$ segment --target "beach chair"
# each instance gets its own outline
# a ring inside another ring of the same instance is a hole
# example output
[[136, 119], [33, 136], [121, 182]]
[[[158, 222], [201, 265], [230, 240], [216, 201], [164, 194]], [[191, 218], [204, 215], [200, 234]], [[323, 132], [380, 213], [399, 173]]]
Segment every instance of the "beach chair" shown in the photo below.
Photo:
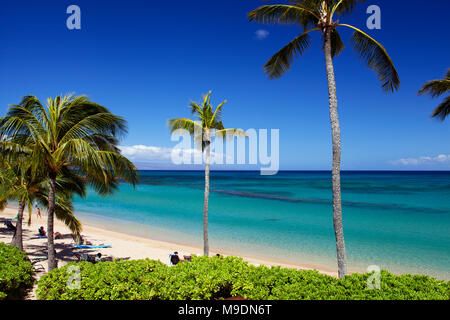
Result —
[[31, 258], [31, 263], [35, 271], [35, 272], [39, 272], [43, 271], [44, 272], [46, 271], [44, 267], [40, 262], [47, 260], [49, 258], [46, 256], [38, 256], [35, 258]]
[[46, 271], [45, 267], [41, 264], [36, 264], [32, 265], [34, 269], [34, 270], [37, 274], [39, 272], [44, 272]]

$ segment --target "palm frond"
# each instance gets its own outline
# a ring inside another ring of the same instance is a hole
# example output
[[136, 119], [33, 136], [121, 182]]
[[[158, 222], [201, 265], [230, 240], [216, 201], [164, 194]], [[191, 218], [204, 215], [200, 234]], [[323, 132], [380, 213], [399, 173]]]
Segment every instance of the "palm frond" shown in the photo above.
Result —
[[124, 156], [120, 154], [115, 152], [103, 151], [98, 151], [99, 156], [100, 156], [105, 167], [106, 172], [110, 173], [111, 178], [119, 179], [133, 186], [136, 186], [138, 179], [139, 174], [137, 169], [133, 163]]
[[444, 79], [433, 80], [428, 82], [424, 84], [418, 93], [420, 95], [422, 95], [428, 93], [433, 97], [437, 97], [445, 93], [450, 91], [450, 67], [447, 71], [446, 78]]
[[63, 222], [71, 231], [74, 235], [77, 235], [81, 233], [82, 229], [82, 225], [80, 221], [76, 218], [72, 210], [72, 208], [67, 208], [64, 206], [58, 201], [55, 204], [55, 217], [59, 220]]
[[247, 134], [242, 129], [228, 128], [227, 129], [217, 130], [215, 133], [216, 136], [223, 137], [232, 137], [236, 136], [241, 137], [247, 137]]
[[345, 26], [355, 30], [351, 40], [353, 47], [360, 56], [366, 63], [368, 67], [376, 72], [378, 79], [382, 84], [383, 90], [387, 92], [393, 92], [399, 88], [400, 84], [399, 76], [391, 59], [383, 46], [365, 33], [358, 29], [352, 26], [344, 24], [340, 24], [339, 26]]
[[302, 55], [305, 51], [310, 45], [310, 37], [308, 33], [314, 30], [319, 30], [317, 29], [313, 29], [304, 33], [297, 37], [284, 47], [275, 54], [263, 67], [264, 70], [268, 77], [272, 79], [281, 77], [283, 74], [289, 70], [293, 61], [294, 57], [298, 55]]
[[335, 13], [339, 16], [340, 16], [351, 13], [354, 10], [358, 3], [361, 3], [366, 1], [364, 0], [339, 0], [341, 1], [336, 1], [336, 3], [334, 7], [333, 8], [333, 13]]
[[0, 200], [0, 211], [2, 211], [7, 207], [8, 203], [7, 199], [2, 199], [4, 200]]
[[[222, 112], [223, 107], [227, 100], [225, 100], [219, 104], [216, 108], [211, 118], [211, 121], [214, 122], [221, 122]], [[212, 124], [214, 123], [210, 123], [209, 127], [216, 127]]]
[[45, 108], [41, 103], [37, 97], [32, 95], [28, 95], [23, 97], [21, 102], [18, 104], [28, 111], [36, 116], [37, 119], [42, 123], [44, 127], [48, 126], [50, 122], [46, 112]]
[[84, 138], [88, 136], [92, 136], [94, 134], [101, 134], [105, 136], [110, 136], [115, 137], [115, 134], [123, 119], [111, 113], [107, 112], [108, 113], [97, 113], [84, 117], [81, 119], [67, 130], [62, 131], [63, 135], [59, 140], [59, 143], [63, 143], [70, 139], [77, 139]]
[[[63, 196], [57, 195], [55, 201], [55, 217], [62, 222], [70, 229], [73, 234], [80, 234], [82, 230], [82, 225], [80, 221], [75, 217], [73, 210], [73, 205], [70, 199]], [[39, 201], [44, 207], [48, 208], [48, 196], [45, 194], [40, 194]]]
[[202, 117], [203, 113], [202, 108], [195, 102], [191, 101], [190, 105], [189, 106], [191, 109], [191, 115], [195, 115], [196, 117], [200, 119]]
[[338, 56], [342, 51], [344, 48], [345, 47], [337, 30], [336, 29], [332, 29], [330, 34], [331, 44], [331, 49], [332, 57]]
[[191, 135], [196, 131], [201, 130], [198, 132], [202, 132], [202, 127], [200, 123], [186, 118], [180, 118], [178, 119], [172, 119], [168, 120], [168, 124], [169, 128], [172, 133], [179, 129], [187, 130]]
[[31, 225], [32, 215], [32, 199], [30, 198], [29, 197], [27, 201], [26, 204], [27, 202], [28, 214], [28, 219], [27, 223], [29, 227]]
[[432, 116], [433, 117], [435, 117], [443, 121], [449, 116], [450, 112], [450, 96], [446, 98], [445, 98], [443, 102], [433, 111]]
[[249, 21], [254, 21], [259, 23], [274, 24], [276, 23], [281, 24], [291, 24], [303, 26], [305, 28], [314, 25], [318, 22], [318, 13], [309, 8], [307, 8], [299, 4], [295, 5], [265, 5], [258, 8], [250, 12], [248, 16]]

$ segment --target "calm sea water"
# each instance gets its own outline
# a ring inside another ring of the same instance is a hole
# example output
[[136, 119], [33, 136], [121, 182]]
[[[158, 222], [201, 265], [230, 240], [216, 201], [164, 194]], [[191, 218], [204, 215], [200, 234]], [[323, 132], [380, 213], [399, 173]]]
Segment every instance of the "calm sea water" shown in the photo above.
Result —
[[[342, 189], [344, 232], [350, 271], [364, 271], [371, 264], [397, 273], [424, 273], [443, 279], [450, 279], [450, 172], [342, 172]], [[332, 219], [331, 190], [331, 174], [327, 172], [281, 172], [274, 176], [262, 176], [257, 172], [223, 172], [212, 172], [209, 217], [210, 246], [214, 249], [258, 257], [276, 259], [289, 263], [300, 264], [305, 263], [336, 268], [336, 252]], [[87, 199], [76, 199], [76, 208], [81, 218], [115, 229], [151, 238], [202, 246], [202, 220], [204, 179], [203, 172], [180, 172], [142, 171], [140, 184], [136, 189], [124, 184], [113, 196], [101, 197], [90, 191]]]

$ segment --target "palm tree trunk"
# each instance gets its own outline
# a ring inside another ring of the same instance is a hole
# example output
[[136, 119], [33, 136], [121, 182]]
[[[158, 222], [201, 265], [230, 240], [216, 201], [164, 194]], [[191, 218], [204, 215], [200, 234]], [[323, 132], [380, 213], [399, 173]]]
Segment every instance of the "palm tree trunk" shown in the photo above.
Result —
[[206, 143], [206, 148], [205, 171], [205, 186], [204, 199], [203, 222], [203, 226], [204, 248], [204, 254], [205, 256], [209, 256], [209, 252], [208, 229], [208, 211], [209, 193], [209, 189], [210, 161], [210, 142], [208, 137]]
[[331, 52], [330, 29], [325, 30], [325, 43], [324, 47], [329, 96], [329, 108], [332, 133], [333, 158], [332, 169], [332, 180], [333, 202], [333, 219], [336, 242], [338, 269], [338, 274], [339, 278], [344, 277], [347, 271], [347, 267], [345, 247], [342, 219], [341, 194], [340, 173], [341, 151], [340, 130], [337, 107], [337, 101], [335, 77], [334, 73], [333, 60]]
[[48, 272], [57, 267], [56, 266], [56, 260], [54, 250], [54, 238], [53, 234], [54, 230], [54, 221], [55, 199], [55, 191], [56, 177], [50, 176], [50, 184], [48, 200], [48, 206], [47, 229], [48, 251]]
[[25, 209], [25, 202], [20, 200], [19, 205], [17, 218], [16, 229], [14, 233], [12, 244], [21, 250], [23, 250], [23, 230], [22, 226], [24, 207]]

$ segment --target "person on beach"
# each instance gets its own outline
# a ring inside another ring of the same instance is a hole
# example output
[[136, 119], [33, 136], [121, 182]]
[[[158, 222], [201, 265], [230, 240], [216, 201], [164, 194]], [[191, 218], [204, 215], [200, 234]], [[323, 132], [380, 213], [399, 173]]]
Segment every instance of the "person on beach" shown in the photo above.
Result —
[[37, 215], [39, 218], [43, 218], [41, 216], [40, 207], [38, 205], [37, 199], [34, 203], [34, 207], [35, 207], [37, 211]]
[[[47, 237], [47, 234], [43, 226], [41, 226], [38, 230], [40, 238], [41, 237]], [[54, 239], [62, 239], [62, 234], [58, 232], [55, 232], [54, 235]]]
[[38, 230], [40, 236], [42, 237], [46, 237], [47, 235], [45, 230], [43, 226], [41, 226]]
[[184, 261], [180, 259], [178, 255], [178, 252], [175, 251], [174, 253], [169, 255], [170, 261], [172, 265], [174, 265], [179, 264], [177, 263]]
[[85, 261], [95, 263], [103, 261], [101, 259], [102, 255], [101, 253], [97, 253], [97, 255], [92, 255], [85, 253], [77, 253], [73, 254], [78, 258], [78, 261]]

